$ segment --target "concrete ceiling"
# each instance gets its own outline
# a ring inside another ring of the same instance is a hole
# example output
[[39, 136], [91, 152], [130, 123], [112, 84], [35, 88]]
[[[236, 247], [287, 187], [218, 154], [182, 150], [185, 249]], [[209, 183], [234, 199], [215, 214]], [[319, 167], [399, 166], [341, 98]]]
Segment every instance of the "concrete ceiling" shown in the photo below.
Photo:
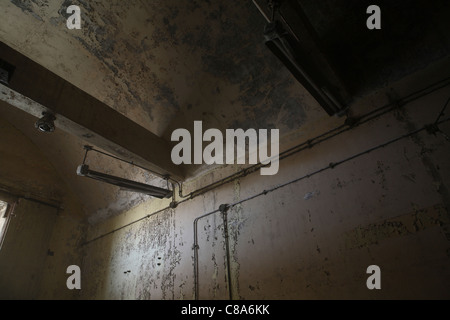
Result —
[[[251, 1], [141, 0], [120, 1], [102, 0], [95, 1], [75, 0], [13, 0], [0, 2], [0, 40], [49, 70], [112, 108], [169, 143], [171, 132], [177, 128], [192, 129], [194, 120], [203, 120], [204, 127], [225, 128], [279, 128], [281, 136], [285, 137], [306, 128], [314, 122], [327, 120], [328, 116], [311, 96], [267, 49], [263, 42], [264, 19]], [[377, 33], [369, 33], [365, 26], [367, 1], [343, 0], [299, 1], [316, 33], [323, 53], [354, 98], [383, 86], [450, 55], [449, 22], [449, 1], [436, 0], [431, 7], [426, 1], [412, 1], [405, 5], [383, 1], [383, 29]], [[116, 189], [75, 176], [75, 170], [82, 158], [85, 141], [69, 134], [55, 132], [55, 137], [50, 138], [37, 135], [31, 125], [34, 118], [2, 105], [0, 113], [42, 150], [58, 149], [60, 157], [47, 152], [50, 161], [73, 192], [84, 201], [86, 214], [97, 221], [119, 213], [147, 198], [120, 192]], [[82, 12], [82, 30], [67, 30], [66, 24], [68, 5], [79, 5]], [[124, 169], [114, 162], [99, 158], [94, 160], [112, 173], [124, 175]], [[125, 176], [157, 184], [154, 177], [127, 167]], [[194, 167], [188, 170], [188, 177], [196, 172]]]
[[[250, 1], [241, 2], [223, 1], [186, 1], [181, 4], [179, 0], [159, 1], [10, 1], [3, 10], [1, 38], [4, 42], [156, 134], [167, 137], [177, 127], [191, 127], [192, 120], [202, 120], [217, 128], [240, 127], [276, 127], [294, 128], [304, 119], [305, 108], [314, 103], [275, 58], [264, 48], [262, 32], [265, 21]], [[80, 5], [82, 12], [82, 30], [68, 30], [65, 26], [67, 15], [65, 11], [69, 4]], [[260, 106], [258, 114], [254, 111], [254, 106]]]
[[[448, 17], [450, 10], [450, 2], [445, 0], [432, 0], [395, 1], [383, 0], [376, 1], [362, 0], [341, 0], [327, 1], [299, 0], [317, 35], [323, 51], [327, 52], [327, 57], [332, 65], [341, 76], [349, 90], [354, 94], [362, 94], [377, 87], [384, 86], [423, 68], [430, 64], [448, 56], [450, 52], [450, 21]], [[360, 27], [365, 25], [368, 14], [363, 14], [370, 4], [377, 4], [381, 9], [381, 30], [371, 31]]]

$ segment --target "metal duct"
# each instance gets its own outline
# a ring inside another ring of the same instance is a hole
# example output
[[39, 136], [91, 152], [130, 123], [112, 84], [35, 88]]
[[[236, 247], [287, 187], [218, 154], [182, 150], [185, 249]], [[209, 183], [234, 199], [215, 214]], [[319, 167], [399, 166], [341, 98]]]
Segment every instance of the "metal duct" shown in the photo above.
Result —
[[329, 115], [334, 115], [340, 113], [346, 109], [333, 94], [330, 88], [326, 86], [326, 81], [320, 78], [320, 72], [314, 68], [308, 57], [304, 52], [300, 44], [294, 36], [285, 30], [279, 21], [274, 21], [267, 24], [264, 31], [265, 41], [266, 45], [272, 52], [288, 69], [293, 75], [309, 92], [313, 96]]

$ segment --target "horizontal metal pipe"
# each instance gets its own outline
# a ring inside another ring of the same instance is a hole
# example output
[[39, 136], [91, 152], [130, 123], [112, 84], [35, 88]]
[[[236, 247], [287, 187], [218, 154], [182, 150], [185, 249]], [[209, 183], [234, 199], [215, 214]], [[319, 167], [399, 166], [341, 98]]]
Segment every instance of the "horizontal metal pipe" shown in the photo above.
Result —
[[[413, 93], [398, 100], [387, 104], [374, 110], [370, 111], [363, 115], [358, 117], [357, 122], [351, 125], [342, 124], [317, 136], [284, 151], [279, 154], [279, 159], [283, 159], [296, 153], [310, 148], [339, 135], [340, 134], [353, 129], [371, 120], [375, 119], [396, 109], [400, 106], [403, 106], [433, 92], [449, 85], [450, 83], [450, 76]], [[182, 192], [182, 184], [177, 183], [179, 190], [179, 197], [184, 199], [189, 198], [191, 199], [232, 181], [247, 176], [247, 175], [255, 172], [261, 168], [270, 165], [259, 163], [248, 167], [233, 174], [191, 192], [185, 195]]]
[[[353, 129], [369, 121], [380, 117], [398, 108], [434, 92], [447, 86], [450, 84], [450, 76], [428, 86], [420, 90], [414, 92], [394, 102], [385, 105], [369, 112], [359, 117], [354, 125], [349, 126], [345, 124], [340, 125], [300, 144], [286, 150], [280, 153], [280, 160], [291, 156], [306, 149], [309, 149], [321, 143], [339, 135], [345, 132]], [[185, 195], [182, 194], [182, 184], [174, 180], [179, 189], [179, 196], [184, 199], [176, 202], [177, 205], [181, 204], [216, 188], [253, 173], [265, 165], [259, 163], [246, 168], [236, 173], [208, 185], [200, 188]], [[151, 214], [120, 227], [84, 243], [85, 245], [135, 223], [171, 208], [172, 207], [168, 206]], [[218, 212], [217, 210], [209, 214]]]
[[[330, 169], [333, 169], [337, 166], [360, 157], [376, 150], [383, 148], [400, 140], [410, 137], [428, 129], [428, 124], [420, 128], [376, 146], [341, 160], [333, 162], [326, 166], [302, 176], [258, 193], [229, 205], [227, 209], [231, 209], [236, 206], [272, 192], [311, 177]], [[215, 213], [220, 212], [220, 209], [215, 210], [198, 217], [194, 221], [194, 265], [195, 299], [198, 299], [198, 240], [197, 229], [199, 220]], [[450, 117], [436, 123], [439, 124], [437, 125], [450, 121]]]

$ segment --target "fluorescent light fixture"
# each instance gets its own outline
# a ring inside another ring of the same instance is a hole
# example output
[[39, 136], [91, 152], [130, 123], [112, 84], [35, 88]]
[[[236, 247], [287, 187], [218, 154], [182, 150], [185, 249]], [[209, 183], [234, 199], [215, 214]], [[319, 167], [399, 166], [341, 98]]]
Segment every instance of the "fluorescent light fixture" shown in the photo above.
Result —
[[126, 179], [91, 170], [90, 170], [88, 165], [83, 164], [77, 167], [77, 175], [87, 177], [121, 187], [121, 188], [129, 191], [143, 193], [155, 197], [162, 199], [163, 198], [170, 198], [174, 192], [171, 190], [165, 189]]
[[309, 92], [329, 115], [339, 114], [345, 110], [345, 108], [338, 99], [331, 91], [324, 80], [319, 75], [319, 71], [314, 68], [312, 64], [308, 62], [308, 57], [301, 45], [292, 34], [286, 31], [279, 21], [275, 21], [267, 24], [264, 33], [266, 45], [272, 52], [287, 68], [292, 74]]

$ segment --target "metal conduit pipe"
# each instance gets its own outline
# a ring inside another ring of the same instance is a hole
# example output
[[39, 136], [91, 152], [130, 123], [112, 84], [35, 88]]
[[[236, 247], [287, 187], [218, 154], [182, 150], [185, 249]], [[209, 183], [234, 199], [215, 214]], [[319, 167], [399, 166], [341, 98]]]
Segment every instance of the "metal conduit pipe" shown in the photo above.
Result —
[[122, 226], [112, 230], [99, 236], [89, 240], [81, 244], [81, 246], [84, 246], [114, 233], [118, 231], [134, 224], [150, 217], [166, 211], [172, 209], [170, 206], [156, 211], [152, 213], [133, 221]]
[[199, 294], [199, 285], [198, 278], [199, 280], [198, 269], [198, 251], [199, 247], [198, 242], [198, 221], [204, 218], [219, 212], [222, 213], [222, 217], [224, 226], [224, 235], [226, 255], [227, 274], [227, 278], [229, 299], [232, 300], [232, 288], [230, 260], [230, 254], [228, 236], [228, 223], [227, 214], [230, 208], [230, 206], [226, 204], [221, 204], [218, 209], [198, 217], [194, 221], [194, 242], [193, 246], [194, 254], [194, 296], [196, 300], [198, 300]]
[[[445, 87], [450, 85], [450, 77], [447, 77], [394, 102], [392, 102], [368, 112], [363, 115], [353, 119], [348, 118], [345, 123], [284, 151], [279, 154], [279, 161], [304, 150], [309, 149], [336, 136], [350, 130], [354, 129], [367, 122], [380, 117], [396, 109]], [[178, 186], [178, 191], [179, 197], [183, 199], [174, 203], [175, 205], [168, 206], [162, 209], [127, 224], [102, 235], [87, 241], [82, 244], [82, 246], [97, 240], [149, 217], [175, 207], [198, 196], [215, 189], [223, 185], [244, 177], [255, 172], [266, 165], [259, 163], [248, 167], [224, 178], [184, 195], [181, 183], [169, 178], [174, 184]]]
[[40, 200], [37, 196], [29, 195], [25, 195], [24, 193], [20, 192], [10, 192], [7, 187], [0, 186], [0, 194], [2, 194], [7, 197], [11, 197], [18, 200], [18, 199], [22, 199], [41, 204], [58, 210], [59, 211], [63, 211], [64, 209], [61, 204], [59, 200], [53, 199], [48, 199], [40, 198]]
[[[280, 160], [307, 149], [309, 149], [340, 134], [355, 128], [371, 120], [375, 119], [396, 109], [414, 101], [435, 91], [450, 85], [450, 77], [444, 79], [432, 84], [425, 88], [411, 94], [394, 102], [389, 103], [385, 105], [360, 116], [357, 118], [348, 118], [345, 123], [284, 151], [279, 154], [279, 158]], [[233, 174], [184, 195], [183, 196], [182, 184], [177, 182], [179, 197], [184, 199], [187, 198], [193, 198], [225, 184], [246, 176], [257, 171], [261, 168], [270, 165], [259, 163], [248, 167]]]
[[231, 261], [229, 243], [228, 223], [228, 219], [227, 214], [229, 209], [229, 205], [223, 204], [219, 207], [219, 209], [222, 214], [223, 221], [224, 227], [224, 236], [225, 244], [226, 258], [227, 274], [228, 290], [229, 296], [229, 300], [233, 300], [232, 280], [231, 277]]
[[254, 4], [257, 8], [261, 14], [265, 19], [267, 22], [271, 22], [271, 21], [264, 11], [261, 7], [257, 2], [256, 0], [252, 0]]
[[[337, 127], [315, 137], [307, 141], [280, 153], [280, 160], [288, 157], [305, 149], [309, 149], [318, 144], [334, 137], [340, 134], [381, 116], [396, 109], [420, 98], [444, 87], [450, 85], [450, 77], [433, 84], [421, 90], [415, 92], [397, 101], [378, 108], [363, 115], [350, 124], [344, 124]], [[179, 189], [179, 194], [184, 199], [175, 203], [178, 205], [214, 189], [227, 183], [232, 182], [249, 174], [255, 172], [265, 165], [259, 163], [259, 164], [253, 165], [238, 172], [192, 192], [186, 195], [182, 195], [182, 185], [176, 181], [175, 182]], [[165, 208], [139, 219], [119, 228], [86, 242], [82, 245], [89, 243], [142, 220], [160, 212], [161, 212], [174, 207], [169, 206]]]
[[[197, 217], [194, 221], [194, 296], [195, 300], [198, 300], [199, 285], [198, 266], [198, 251], [199, 247], [198, 242], [198, 221], [202, 219], [218, 212], [222, 212], [221, 209], [225, 206], [227, 211], [238, 205], [277, 190], [311, 177], [330, 169], [334, 169], [337, 166], [360, 157], [374, 151], [385, 147], [401, 140], [417, 134], [423, 131], [428, 131], [429, 133], [430, 126], [438, 125], [450, 121], [450, 117], [434, 123], [426, 125], [416, 130], [410, 132], [371, 148], [338, 161], [330, 163], [329, 165], [297, 178], [263, 191], [254, 195], [229, 205], [222, 205], [218, 209]], [[228, 276], [229, 282], [231, 280], [230, 267], [230, 255], [228, 251], [226, 254], [228, 273], [229, 272]], [[231, 291], [230, 283], [229, 285], [229, 290]], [[225, 247], [229, 247], [227, 243]], [[226, 238], [225, 241], [229, 241]], [[230, 300], [231, 298], [231, 292], [230, 294]]]
[[220, 212], [218, 208], [215, 210], [194, 219], [193, 226], [194, 224], [194, 242], [193, 246], [194, 254], [194, 298], [197, 300], [199, 296], [199, 292], [198, 279], [199, 279], [198, 272], [198, 251], [199, 247], [198, 242], [198, 222], [199, 220], [218, 212]]

